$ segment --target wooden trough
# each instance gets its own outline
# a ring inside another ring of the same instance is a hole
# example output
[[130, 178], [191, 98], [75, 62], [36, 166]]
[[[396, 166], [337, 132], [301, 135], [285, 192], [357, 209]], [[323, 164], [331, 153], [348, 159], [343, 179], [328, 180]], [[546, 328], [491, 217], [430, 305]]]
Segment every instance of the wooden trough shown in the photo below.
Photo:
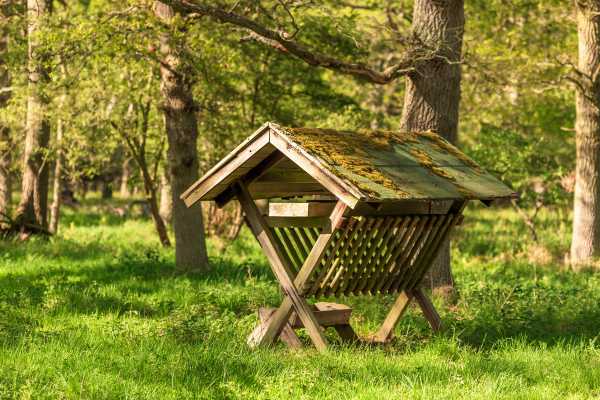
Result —
[[328, 347], [323, 328], [333, 326], [343, 339], [353, 341], [358, 339], [349, 323], [351, 309], [345, 305], [332, 303], [309, 304], [306, 300], [328, 297], [393, 294], [399, 296], [373, 340], [383, 342], [391, 338], [397, 322], [411, 301], [416, 300], [433, 329], [440, 329], [440, 320], [434, 307], [420, 288], [421, 282], [451, 231], [462, 219], [462, 212], [468, 200], [480, 200], [487, 204], [498, 199], [517, 197], [516, 193], [486, 172], [467, 156], [433, 132], [405, 133], [382, 131], [352, 132], [303, 128], [287, 128], [269, 122], [259, 129], [186, 191], [181, 197], [189, 207], [199, 201], [215, 200], [220, 207], [237, 197], [243, 209], [247, 222], [261, 246], [284, 293], [284, 300], [277, 309], [262, 308], [259, 312], [260, 323], [247, 340], [251, 346], [272, 344], [278, 337], [292, 347], [302, 346], [294, 330], [303, 327], [319, 351]]

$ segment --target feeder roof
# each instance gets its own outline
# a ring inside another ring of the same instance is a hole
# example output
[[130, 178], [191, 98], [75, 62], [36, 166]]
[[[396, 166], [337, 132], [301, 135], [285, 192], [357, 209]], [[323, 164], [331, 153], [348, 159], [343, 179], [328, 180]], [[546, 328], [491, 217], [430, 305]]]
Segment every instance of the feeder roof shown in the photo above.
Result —
[[[359, 202], [379, 202], [413, 200], [492, 200], [502, 198], [514, 198], [518, 196], [513, 190], [484, 170], [475, 162], [439, 135], [431, 131], [423, 132], [400, 132], [377, 130], [341, 131], [329, 129], [283, 127], [273, 123], [267, 123], [258, 130], [187, 190], [182, 196], [188, 207], [199, 200], [230, 199], [232, 184], [249, 174], [253, 180], [265, 173], [261, 168], [299, 168], [329, 192], [353, 207]], [[280, 185], [282, 193], [278, 196], [276, 191], [262, 197], [283, 197], [293, 195], [289, 190], [295, 186]], [[291, 182], [293, 174], [284, 174], [279, 174], [281, 183]], [[282, 157], [292, 162], [275, 167]], [[298, 197], [307, 194], [303, 189], [298, 191]]]

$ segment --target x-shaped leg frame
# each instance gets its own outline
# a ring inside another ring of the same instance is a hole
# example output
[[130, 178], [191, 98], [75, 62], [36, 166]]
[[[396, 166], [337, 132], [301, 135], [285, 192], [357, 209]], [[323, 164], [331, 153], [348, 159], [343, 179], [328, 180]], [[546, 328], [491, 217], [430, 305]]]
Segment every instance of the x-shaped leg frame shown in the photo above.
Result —
[[236, 184], [237, 197], [245, 214], [250, 227], [269, 261], [272, 269], [282, 288], [285, 297], [279, 308], [268, 318], [266, 323], [260, 325], [247, 340], [251, 346], [271, 345], [279, 336], [284, 328], [288, 327], [288, 322], [294, 309], [318, 351], [326, 350], [327, 342], [322, 329], [309, 305], [301, 294], [304, 286], [323, 257], [324, 251], [332, 239], [335, 231], [341, 223], [346, 206], [343, 202], [339, 201], [330, 215], [331, 229], [321, 233], [298, 273], [295, 277], [287, 260], [264, 219], [249, 193], [246, 185], [241, 181]]
[[433, 331], [436, 332], [441, 329], [441, 320], [438, 314], [430, 300], [420, 288], [416, 288], [411, 290], [402, 291], [395, 302], [378, 331], [374, 335], [372, 341], [380, 343], [385, 343], [391, 340], [393, 333], [395, 327], [413, 299], [416, 300]]

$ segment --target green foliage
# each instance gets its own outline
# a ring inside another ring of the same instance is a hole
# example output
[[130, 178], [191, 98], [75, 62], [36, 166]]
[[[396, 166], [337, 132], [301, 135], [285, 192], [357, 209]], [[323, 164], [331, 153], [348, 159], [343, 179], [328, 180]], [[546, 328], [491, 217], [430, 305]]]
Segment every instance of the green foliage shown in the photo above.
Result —
[[[60, 236], [47, 240], [33, 239], [26, 243], [0, 242], [0, 398], [137, 398], [141, 399], [222, 398], [409, 398], [580, 399], [594, 398], [600, 394], [600, 349], [598, 343], [600, 280], [596, 273], [576, 274], [559, 269], [560, 254], [568, 247], [564, 234], [570, 223], [559, 213], [544, 211], [540, 218], [543, 243], [553, 255], [548, 265], [531, 259], [531, 245], [521, 240], [526, 229], [511, 210], [470, 209], [455, 241], [454, 257], [460, 300], [453, 308], [439, 307], [445, 328], [440, 335], [432, 334], [417, 308], [411, 308], [396, 329], [397, 340], [385, 348], [346, 347], [336, 344], [331, 352], [321, 355], [311, 348], [293, 352], [280, 345], [271, 349], [250, 351], [244, 340], [256, 322], [256, 307], [279, 304], [281, 294], [261, 253], [247, 231], [223, 252], [209, 246], [214, 269], [208, 276], [178, 275], [172, 262], [172, 250], [159, 248], [150, 222], [107, 215], [102, 204], [93, 199], [85, 202], [77, 212], [66, 209]], [[393, 297], [340, 299], [354, 307], [353, 322], [361, 335], [373, 331], [383, 318]], [[329, 337], [335, 345], [335, 334], [328, 332]]]

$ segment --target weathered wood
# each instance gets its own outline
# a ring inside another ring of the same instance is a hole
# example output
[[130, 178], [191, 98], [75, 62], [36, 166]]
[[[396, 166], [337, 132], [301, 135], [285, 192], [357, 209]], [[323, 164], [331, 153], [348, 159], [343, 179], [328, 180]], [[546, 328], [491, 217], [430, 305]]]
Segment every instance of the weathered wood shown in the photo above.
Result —
[[330, 222], [329, 218], [325, 217], [265, 217], [265, 220], [269, 226], [274, 227], [312, 227], [321, 228], [327, 230], [331, 230]]
[[335, 205], [335, 202], [328, 203], [324, 202], [307, 202], [299, 203], [289, 202], [285, 203], [275, 202], [269, 202], [269, 217], [326, 217], [330, 215]]
[[327, 170], [319, 167], [322, 163], [291, 141], [284, 135], [274, 129], [271, 130], [270, 143], [278, 149], [310, 175], [324, 187], [351, 208], [355, 207], [360, 200], [366, 200], [366, 198], [359, 189], [341, 179]]
[[[352, 310], [348, 305], [326, 302], [320, 302], [315, 304], [314, 311], [313, 311], [316, 318], [321, 326], [325, 327], [348, 324], [351, 316]], [[294, 328], [304, 328], [302, 322], [298, 317], [295, 311], [291, 316], [289, 324]]]
[[[298, 349], [303, 347], [302, 343], [292, 327], [290, 323], [286, 323], [283, 328], [279, 337], [282, 342], [283, 342], [291, 348]], [[261, 326], [267, 325], [270, 319], [276, 310], [275, 308], [267, 308], [261, 307], [259, 310], [259, 317], [260, 323], [257, 327], [249, 337], [247, 341], [249, 344], [255, 341], [254, 335], [259, 334]]]
[[[273, 271], [281, 285], [286, 297], [291, 303], [288, 310], [285, 311], [285, 318], [278, 320], [279, 326], [274, 326], [274, 324], [269, 324], [267, 329], [271, 328], [272, 332], [267, 336], [263, 336], [258, 344], [265, 344], [264, 338], [267, 337], [267, 344], [272, 343], [275, 337], [277, 337], [283, 327], [283, 323], [288, 320], [292, 305], [298, 314], [304, 325], [315, 347], [320, 351], [324, 351], [327, 347], [327, 341], [322, 332], [311, 310], [306, 301], [300, 294], [292, 279], [293, 273], [285, 258], [275, 243], [272, 233], [267, 225], [248, 192], [247, 188], [242, 182], [238, 182], [237, 187], [238, 192], [237, 195], [251, 227], [271, 265]], [[274, 321], [276, 316], [280, 318], [277, 311], [272, 319]]]
[[360, 339], [350, 324], [343, 324], [341, 325], [334, 325], [333, 327], [344, 342], [353, 343], [359, 342], [361, 340]]
[[411, 290], [413, 296], [419, 305], [426, 319], [429, 323], [433, 331], [437, 332], [441, 330], [442, 324], [441, 319], [434, 306], [431, 302], [429, 298], [423, 293], [422, 289], [418, 288]]
[[377, 332], [373, 337], [373, 341], [384, 343], [389, 341], [398, 322], [407, 309], [413, 295], [403, 291], [397, 298], [394, 304], [390, 310], [381, 326]]
[[231, 183], [248, 170], [240, 170], [240, 167], [248, 162], [251, 158], [255, 158], [255, 165], [245, 165], [245, 167], [253, 167], [275, 151], [275, 148], [269, 144], [269, 137], [268, 130], [263, 130], [255, 139], [238, 147], [239, 151], [224, 159], [187, 190], [181, 197], [188, 207], [192, 205], [201, 198], [208, 199], [215, 198], [208, 193], [214, 193], [215, 197], [223, 191], [214, 189], [217, 184]]
[[372, 271], [372, 264], [370, 263], [371, 255], [377, 250], [377, 246], [379, 242], [379, 237], [381, 233], [380, 227], [384, 222], [384, 218], [379, 217], [375, 217], [373, 226], [369, 230], [367, 233], [367, 241], [360, 256], [360, 263], [357, 265], [355, 273], [347, 287], [345, 294], [347, 295], [352, 294], [357, 295], [361, 292], [356, 290], [359, 285], [364, 285], [366, 282]]
[[[314, 246], [294, 280], [294, 283], [300, 292], [304, 293], [306, 284], [314, 270], [320, 262], [324, 253], [324, 249], [328, 246], [336, 231], [340, 225], [347, 207], [343, 202], [339, 201], [329, 217], [333, 232], [322, 233], [317, 240]], [[292, 307], [296, 308], [296, 310], [302, 322], [309, 332], [310, 336], [310, 329], [314, 329], [314, 327], [307, 327], [305, 319], [296, 307], [291, 296], [286, 296], [279, 308], [274, 314], [269, 324], [256, 335], [256, 344], [265, 344], [272, 343], [274, 339], [278, 336], [283, 326], [289, 319], [291, 315]], [[321, 349], [313, 340], [317, 348]]]
[[[237, 176], [243, 176], [243, 181], [246, 186], [259, 179], [286, 158], [284, 156], [280, 151], [274, 151], [254, 167], [247, 172]], [[219, 207], [222, 207], [228, 203], [235, 195], [233, 188], [229, 187], [226, 191], [218, 195], [215, 199]], [[254, 199], [260, 198], [255, 196], [254, 195]]]

